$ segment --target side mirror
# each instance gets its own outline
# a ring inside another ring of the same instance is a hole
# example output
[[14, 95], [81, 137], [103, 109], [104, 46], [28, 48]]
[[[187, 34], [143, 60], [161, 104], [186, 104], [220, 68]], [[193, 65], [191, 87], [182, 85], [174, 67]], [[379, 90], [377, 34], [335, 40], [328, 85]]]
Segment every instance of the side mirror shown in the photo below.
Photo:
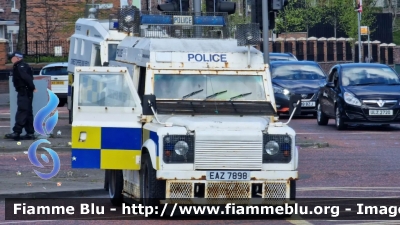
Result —
[[142, 107], [143, 111], [143, 115], [154, 115], [153, 111], [153, 109], [155, 113], [157, 109], [156, 104], [156, 96], [154, 95], [143, 95]]
[[326, 84], [326, 87], [333, 88], [335, 87], [334, 84], [335, 83], [329, 82]]

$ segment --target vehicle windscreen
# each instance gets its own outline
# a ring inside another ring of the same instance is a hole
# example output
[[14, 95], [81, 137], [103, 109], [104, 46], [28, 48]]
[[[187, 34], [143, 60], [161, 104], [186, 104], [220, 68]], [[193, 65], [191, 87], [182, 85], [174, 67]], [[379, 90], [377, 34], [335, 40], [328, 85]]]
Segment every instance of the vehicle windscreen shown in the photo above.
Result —
[[276, 65], [272, 65], [271, 68], [271, 74], [273, 79], [288, 80], [314, 80], [325, 79], [326, 76], [320, 67], [316, 65], [312, 65], [290, 64], [278, 64]]
[[42, 69], [42, 75], [58, 76], [61, 75], [68, 75], [67, 67], [50, 67]]
[[342, 68], [342, 76], [341, 80], [343, 86], [348, 86], [369, 85], [396, 85], [400, 84], [400, 80], [398, 75], [390, 68], [378, 67], [373, 68], [373, 67], [352, 67], [348, 68]]
[[182, 75], [160, 74], [156, 74], [154, 82], [154, 91], [157, 99], [200, 100], [219, 100], [223, 101], [236, 100], [243, 101], [266, 100], [263, 79], [262, 75]]

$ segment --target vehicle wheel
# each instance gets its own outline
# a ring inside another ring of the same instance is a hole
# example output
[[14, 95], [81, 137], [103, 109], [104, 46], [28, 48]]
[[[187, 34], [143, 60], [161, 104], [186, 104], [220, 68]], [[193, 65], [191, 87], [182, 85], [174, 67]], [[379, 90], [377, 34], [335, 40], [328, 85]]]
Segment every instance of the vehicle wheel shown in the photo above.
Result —
[[165, 198], [166, 188], [166, 184], [164, 180], [157, 180], [156, 175], [156, 171], [153, 167], [151, 161], [150, 155], [146, 153], [142, 155], [142, 161], [140, 173], [140, 192], [143, 206], [151, 206], [160, 205], [159, 200]]
[[123, 189], [123, 175], [122, 170], [109, 170], [108, 178], [109, 188], [109, 193], [110, 199], [111, 201], [114, 206], [118, 206], [122, 205], [123, 201], [123, 197], [122, 193]]
[[346, 125], [344, 124], [342, 119], [341, 116], [340, 112], [339, 107], [336, 106], [335, 121], [335, 125], [337, 129], [338, 130], [342, 130], [346, 128]]
[[69, 112], [69, 124], [72, 124], [72, 110], [68, 110]]
[[104, 187], [105, 191], [109, 191], [109, 174], [110, 170], [105, 170], [105, 174]]
[[66, 103], [66, 99], [59, 99], [59, 102], [58, 107], [64, 107]]
[[317, 110], [316, 115], [317, 113], [317, 121], [318, 125], [327, 125], [329, 120], [329, 118], [322, 112], [320, 104], [318, 102]]

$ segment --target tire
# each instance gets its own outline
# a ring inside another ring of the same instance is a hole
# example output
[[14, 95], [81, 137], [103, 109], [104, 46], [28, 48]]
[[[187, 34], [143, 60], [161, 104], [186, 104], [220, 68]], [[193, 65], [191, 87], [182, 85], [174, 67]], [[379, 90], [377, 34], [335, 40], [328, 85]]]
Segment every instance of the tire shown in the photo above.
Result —
[[105, 191], [109, 191], [109, 171], [111, 170], [105, 170], [105, 174], [104, 187]]
[[59, 102], [58, 107], [64, 107], [67, 102], [67, 100], [65, 99], [59, 99]]
[[72, 110], [68, 110], [69, 112], [69, 124], [72, 124]]
[[121, 206], [123, 202], [123, 197], [122, 193], [123, 189], [123, 175], [122, 170], [109, 170], [108, 177], [109, 195], [111, 202], [114, 206]]
[[343, 130], [347, 127], [344, 123], [341, 117], [340, 111], [338, 106], [336, 106], [335, 109], [335, 125], [337, 130]]
[[142, 162], [140, 172], [140, 192], [143, 206], [153, 206], [160, 205], [159, 200], [161, 199], [165, 199], [166, 189], [166, 182], [163, 180], [157, 180], [156, 175], [156, 170], [153, 168], [149, 154], [145, 153], [142, 156]]
[[317, 108], [317, 113], [316, 111], [317, 117], [317, 121], [318, 125], [324, 125], [324, 126], [328, 124], [329, 118], [330, 117], [328, 117], [321, 111], [321, 107], [320, 103], [318, 103]]

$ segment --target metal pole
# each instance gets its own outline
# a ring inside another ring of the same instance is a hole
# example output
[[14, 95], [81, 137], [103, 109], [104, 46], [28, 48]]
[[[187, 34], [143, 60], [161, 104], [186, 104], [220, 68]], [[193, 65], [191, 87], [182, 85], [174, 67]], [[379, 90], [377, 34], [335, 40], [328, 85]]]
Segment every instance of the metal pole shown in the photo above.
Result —
[[269, 34], [268, 36], [269, 30], [269, 23], [268, 5], [268, 1], [262, 1], [262, 14], [263, 32], [262, 30], [263, 44], [264, 62], [264, 64], [269, 64]]
[[201, 13], [201, 0], [194, 0], [194, 12], [197, 13]]
[[[193, 3], [195, 15], [200, 16], [201, 14], [201, 0], [193, 0]], [[195, 36], [197, 37], [201, 37], [202, 32], [201, 27], [197, 27], [199, 26], [195, 27]]]
[[361, 48], [362, 47], [361, 40], [361, 24], [360, 26], [361, 20], [361, 12], [358, 12], [358, 45], [359, 59], [359, 63], [363, 62], [362, 61]]
[[216, 0], [214, 0], [214, 14], [216, 11]]
[[368, 62], [371, 63], [371, 55], [372, 57], [370, 42], [370, 37], [369, 26], [368, 28]]

